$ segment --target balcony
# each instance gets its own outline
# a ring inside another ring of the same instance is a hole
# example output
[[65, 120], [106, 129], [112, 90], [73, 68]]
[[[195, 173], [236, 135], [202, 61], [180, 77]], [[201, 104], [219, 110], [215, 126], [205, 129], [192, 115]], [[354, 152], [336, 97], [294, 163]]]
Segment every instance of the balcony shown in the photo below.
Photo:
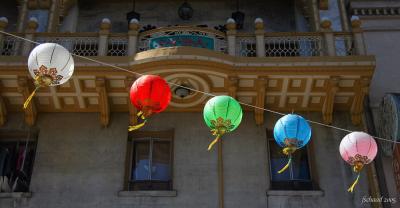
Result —
[[[369, 83], [375, 69], [375, 60], [373, 56], [366, 55], [362, 37], [362, 32], [357, 22], [353, 22], [353, 32], [332, 32], [327, 22], [322, 23], [323, 30], [318, 32], [293, 32], [287, 33], [267, 32], [256, 22], [255, 32], [250, 34], [239, 33], [228, 22], [226, 33], [206, 28], [181, 26], [160, 28], [139, 33], [139, 24], [131, 24], [128, 34], [110, 34], [110, 22], [102, 22], [99, 33], [35, 33], [34, 28], [28, 28], [26, 33], [15, 34], [40, 43], [54, 42], [62, 45], [76, 55], [88, 57], [127, 69], [135, 73], [148, 74], [157, 74], [164, 77], [167, 81], [179, 84], [188, 84], [198, 90], [214, 94], [228, 94], [247, 104], [279, 111], [318, 111], [322, 113], [322, 120], [326, 123], [331, 123], [334, 110], [349, 111], [354, 125], [361, 122], [362, 102], [368, 91]], [[31, 105], [25, 111], [26, 122], [32, 126], [38, 112], [99, 112], [102, 126], [108, 125], [110, 112], [128, 112], [134, 121], [136, 111], [130, 104], [128, 91], [136, 76], [123, 71], [113, 70], [106, 66], [76, 57], [74, 76], [66, 83], [60, 86], [40, 89]], [[0, 40], [0, 83], [0, 124], [5, 121], [6, 112], [19, 112], [23, 102], [34, 88], [26, 69], [27, 58], [34, 45], [28, 42], [24, 42], [11, 36], [1, 35]], [[195, 92], [184, 98], [174, 95], [167, 112], [200, 112], [207, 99], [206, 95]], [[264, 111], [244, 106], [245, 111], [253, 111], [256, 123], [261, 125], [264, 121]]]
[[[168, 47], [187, 46], [199, 48], [203, 48], [230, 55], [240, 57], [305, 57], [338, 56], [345, 56], [366, 55], [362, 45], [356, 48], [357, 43], [355, 39], [357, 35], [351, 32], [332, 32], [329, 28], [325, 28], [325, 32], [264, 32], [263, 28], [257, 29], [254, 34], [246, 33], [238, 33], [233, 29], [223, 32], [211, 29], [199, 27], [178, 26], [170, 27], [160, 28], [138, 33], [137, 29], [133, 29], [127, 34], [116, 33], [112, 34], [106, 29], [100, 29], [100, 33], [20, 33], [15, 35], [26, 37], [39, 43], [52, 42], [62, 45], [76, 55], [85, 56], [130, 56], [136, 53], [159, 48]], [[2, 42], [0, 45], [0, 52], [1, 56], [26, 56], [31, 49], [33, 45], [11, 36], [4, 35], [0, 35]]]

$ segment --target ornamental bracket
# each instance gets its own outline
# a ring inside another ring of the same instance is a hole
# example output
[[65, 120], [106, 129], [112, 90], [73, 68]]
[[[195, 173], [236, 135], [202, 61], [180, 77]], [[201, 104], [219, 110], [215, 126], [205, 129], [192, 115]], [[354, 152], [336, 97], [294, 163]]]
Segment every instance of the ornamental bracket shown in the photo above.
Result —
[[227, 80], [226, 81], [227, 86], [228, 90], [228, 95], [231, 96], [231, 97], [236, 99], [237, 91], [238, 87], [238, 83], [239, 79], [237, 76], [228, 76]]
[[103, 127], [107, 127], [109, 123], [110, 115], [110, 109], [109, 102], [107, 94], [106, 85], [106, 81], [104, 77], [97, 77], [95, 82], [96, 84], [96, 89], [99, 95], [99, 104], [100, 118], [100, 122]]
[[255, 120], [257, 125], [262, 125], [264, 122], [264, 111], [263, 109], [265, 105], [266, 87], [267, 79], [264, 77], [260, 77], [256, 82], [257, 94], [255, 102], [255, 104], [257, 108], [254, 109]]
[[359, 125], [360, 124], [362, 119], [363, 105], [364, 99], [367, 94], [369, 89], [370, 79], [369, 77], [361, 77], [360, 79], [356, 81], [355, 86], [355, 95], [352, 103], [351, 110], [350, 109], [352, 123], [355, 125]]
[[[132, 105], [129, 97], [128, 96], [128, 101], [129, 119], [129, 124], [132, 125], [136, 125], [137, 123], [137, 118], [136, 113], [137, 115], [137, 109]], [[137, 78], [131, 77], [130, 76], [125, 79], [125, 86], [128, 93], [130, 96], [130, 90], [132, 85], [136, 79]]]
[[7, 120], [7, 111], [6, 106], [4, 100], [4, 99], [1, 95], [0, 98], [0, 126], [3, 126]]
[[333, 115], [332, 117], [334, 104], [335, 96], [335, 95], [338, 90], [338, 84], [340, 79], [338, 76], [334, 76], [327, 80], [326, 97], [322, 108], [322, 112], [323, 122], [326, 124], [331, 124], [333, 120]]

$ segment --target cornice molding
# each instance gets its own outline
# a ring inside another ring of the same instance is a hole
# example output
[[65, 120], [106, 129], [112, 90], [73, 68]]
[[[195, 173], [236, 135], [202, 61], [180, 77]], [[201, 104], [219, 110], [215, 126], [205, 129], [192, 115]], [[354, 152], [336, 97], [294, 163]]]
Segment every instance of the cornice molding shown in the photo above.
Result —
[[350, 5], [352, 13], [355, 15], [362, 16], [396, 16], [400, 19], [400, 2], [396, 1], [352, 1]]

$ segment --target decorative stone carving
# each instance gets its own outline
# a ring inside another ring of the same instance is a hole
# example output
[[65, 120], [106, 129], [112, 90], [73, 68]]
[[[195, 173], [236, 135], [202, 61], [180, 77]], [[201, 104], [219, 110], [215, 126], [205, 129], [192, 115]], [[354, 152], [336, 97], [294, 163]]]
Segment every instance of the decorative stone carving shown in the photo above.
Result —
[[[378, 118], [379, 122], [378, 128], [379, 136], [393, 141], [399, 141], [400, 131], [399, 127], [400, 123], [399, 117], [400, 115], [400, 96], [395, 94], [387, 94], [383, 99], [380, 106], [379, 112], [379, 116]], [[379, 140], [380, 146], [386, 156], [392, 156], [393, 152], [393, 147], [394, 149], [393, 143]]]

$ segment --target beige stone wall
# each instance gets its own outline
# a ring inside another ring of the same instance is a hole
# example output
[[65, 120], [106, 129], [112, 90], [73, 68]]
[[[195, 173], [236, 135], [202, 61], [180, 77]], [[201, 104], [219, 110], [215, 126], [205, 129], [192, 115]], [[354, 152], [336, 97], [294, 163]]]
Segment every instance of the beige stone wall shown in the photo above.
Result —
[[373, 107], [377, 107], [386, 93], [400, 93], [400, 85], [397, 83], [400, 78], [399, 68], [400, 62], [399, 56], [400, 52], [400, 18], [394, 17], [378, 17], [374, 18], [362, 18], [363, 24], [365, 42], [368, 54], [375, 55], [376, 59], [376, 69], [371, 84], [370, 90], [371, 104]]
[[[400, 61], [399, 57], [400, 51], [400, 18], [396, 17], [370, 16], [362, 18], [363, 23], [364, 35], [367, 53], [376, 57], [376, 68], [371, 82], [369, 95], [371, 100], [371, 104], [374, 114], [376, 129], [380, 129], [380, 125], [385, 125], [378, 122], [380, 121], [379, 106], [382, 101], [383, 96], [387, 93], [400, 93], [400, 84], [399, 86], [400, 74], [399, 69]], [[384, 156], [382, 162], [384, 169], [383, 171], [385, 176], [386, 184], [390, 197], [399, 197], [395, 186], [393, 166], [392, 165], [392, 158]]]
[[[212, 137], [200, 113], [164, 113], [154, 116], [148, 123], [145, 130], [158, 130], [175, 129], [173, 180], [173, 187], [177, 192], [177, 197], [118, 197], [118, 192], [123, 189], [125, 156], [126, 152], [128, 116], [126, 113], [113, 113], [110, 126], [102, 129], [99, 124], [98, 114], [88, 113], [58, 113], [49, 114], [41, 113], [38, 118], [37, 127], [39, 131], [37, 151], [31, 184], [32, 198], [23, 200], [17, 199], [0, 199], [0, 207], [5, 208], [13, 207], [50, 208], [126, 208], [130, 207], [141, 208], [194, 208], [217, 207], [218, 202], [217, 185], [217, 151], [206, 152], [206, 148]], [[364, 172], [354, 195], [347, 193], [348, 186], [353, 180], [350, 167], [341, 160], [338, 150], [339, 143], [345, 133], [312, 125], [315, 150], [316, 167], [319, 177], [319, 183], [323, 196], [308, 195], [266, 196], [269, 185], [269, 172], [266, 136], [266, 127], [271, 128], [279, 117], [266, 113], [266, 124], [256, 127], [253, 114], [246, 112], [241, 125], [236, 131], [225, 136], [223, 150], [225, 186], [225, 208], [256, 208], [275, 207], [296, 208], [300, 205], [307, 208], [368, 207], [368, 205], [361, 205], [361, 197], [367, 194], [367, 178]], [[22, 114], [9, 116], [9, 121], [1, 130], [25, 129]], [[334, 115], [336, 125], [353, 129], [347, 113], [338, 113]], [[307, 118], [316, 120], [320, 119], [320, 114], [307, 114]]]

